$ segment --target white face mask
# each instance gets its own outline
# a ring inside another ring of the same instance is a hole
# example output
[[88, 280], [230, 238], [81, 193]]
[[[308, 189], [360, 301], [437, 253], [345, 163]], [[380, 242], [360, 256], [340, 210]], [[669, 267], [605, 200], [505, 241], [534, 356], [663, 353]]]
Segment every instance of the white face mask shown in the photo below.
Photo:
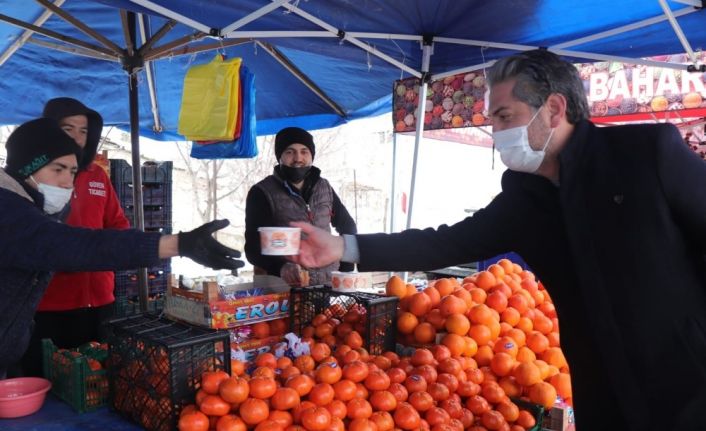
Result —
[[520, 172], [533, 173], [537, 171], [545, 156], [545, 151], [553, 134], [555, 129], [551, 130], [550, 134], [541, 150], [535, 150], [531, 148], [528, 138], [528, 128], [540, 112], [542, 108], [541, 106], [534, 115], [527, 125], [504, 130], [492, 134], [495, 146], [499, 153], [502, 161], [509, 169]]
[[64, 188], [37, 182], [31, 175], [30, 177], [37, 186], [38, 191], [43, 195], [44, 200], [43, 209], [46, 214], [55, 214], [63, 210], [70, 200], [73, 192], [73, 188]]

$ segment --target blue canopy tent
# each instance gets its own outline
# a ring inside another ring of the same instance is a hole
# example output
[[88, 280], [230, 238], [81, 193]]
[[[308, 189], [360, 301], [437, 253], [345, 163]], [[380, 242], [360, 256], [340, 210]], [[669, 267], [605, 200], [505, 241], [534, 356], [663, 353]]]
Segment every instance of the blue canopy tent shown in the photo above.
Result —
[[[45, 101], [56, 96], [74, 96], [102, 113], [107, 124], [130, 128], [133, 140], [133, 157], [139, 162], [139, 135], [166, 140], [181, 139], [176, 132], [184, 73], [190, 64], [208, 62], [217, 50], [231, 57], [241, 57], [256, 77], [258, 134], [270, 134], [287, 125], [298, 125], [309, 129], [324, 128], [391, 110], [392, 82], [411, 75], [428, 80], [488, 67], [496, 59], [518, 51], [543, 47], [577, 61], [618, 61], [682, 69], [706, 70], [694, 52], [706, 41], [704, 0], [595, 0], [590, 2], [571, 0], [514, 0], [480, 1], [370, 0], [354, 2], [347, 0], [39, 0], [35, 4], [20, 0], [0, 0], [0, 124], [18, 124], [38, 115]], [[686, 52], [691, 60], [689, 65], [650, 62], [641, 57]], [[413, 174], [414, 179], [421, 128], [417, 130]], [[408, 225], [412, 217], [414, 180], [410, 192]], [[141, 196], [135, 196], [137, 219], [141, 219]], [[133, 181], [139, 185], [139, 168]], [[129, 98], [123, 96], [127, 86]]]

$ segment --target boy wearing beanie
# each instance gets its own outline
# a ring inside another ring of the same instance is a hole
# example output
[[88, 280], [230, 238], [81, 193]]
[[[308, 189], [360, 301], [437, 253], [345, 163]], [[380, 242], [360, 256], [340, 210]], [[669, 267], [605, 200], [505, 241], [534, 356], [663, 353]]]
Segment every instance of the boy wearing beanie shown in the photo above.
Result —
[[[273, 174], [256, 184], [250, 189], [246, 201], [246, 213], [245, 252], [248, 259], [255, 267], [256, 274], [261, 273], [282, 277], [286, 282], [296, 285], [309, 284], [313, 285], [331, 283], [331, 272], [339, 268], [338, 261], [323, 268], [309, 269], [309, 280], [302, 276], [301, 267], [280, 256], [262, 256], [258, 228], [269, 226], [288, 226], [291, 221], [307, 221], [330, 232], [332, 225], [339, 234], [353, 234], [357, 232], [356, 224], [327, 180], [321, 177], [321, 171], [313, 165], [315, 146], [312, 134], [298, 127], [288, 127], [279, 131], [275, 138], [275, 155], [278, 163], [275, 167]], [[341, 263], [340, 270], [350, 272], [353, 268], [353, 264]]]
[[[35, 325], [31, 343], [23, 359], [24, 375], [41, 376], [42, 338], [50, 338], [58, 348], [75, 348], [87, 342], [102, 339], [102, 323], [111, 317], [114, 303], [114, 273], [107, 271], [90, 272], [58, 272], [54, 274], [34, 316]], [[129, 223], [123, 212], [111, 182], [105, 170], [94, 162], [103, 126], [103, 118], [95, 111], [90, 109], [76, 99], [65, 97], [50, 99], [44, 107], [43, 116], [56, 120], [64, 131], [82, 148], [68, 215], [64, 223], [71, 226], [95, 229], [129, 229]]]
[[244, 264], [236, 259], [241, 254], [217, 242], [212, 236], [214, 232], [228, 225], [227, 220], [213, 221], [189, 232], [181, 232], [177, 235], [165, 235], [131, 229], [121, 230], [98, 230], [72, 227], [61, 223], [53, 216], [64, 210], [71, 197], [75, 175], [78, 170], [81, 149], [71, 137], [65, 133], [54, 119], [40, 118], [22, 124], [11, 134], [6, 143], [7, 155], [6, 166], [0, 173], [0, 253], [2, 260], [0, 267], [0, 350], [0, 380], [6, 376], [7, 369], [21, 358], [30, 340], [33, 316], [53, 271], [100, 271], [137, 268], [156, 265], [163, 259], [179, 255], [188, 257], [201, 264], [215, 268], [236, 269]]

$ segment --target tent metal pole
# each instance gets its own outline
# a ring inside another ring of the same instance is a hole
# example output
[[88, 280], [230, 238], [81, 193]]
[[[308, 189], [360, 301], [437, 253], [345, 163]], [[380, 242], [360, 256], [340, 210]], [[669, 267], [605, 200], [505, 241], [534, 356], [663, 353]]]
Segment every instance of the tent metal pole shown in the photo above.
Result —
[[[406, 228], [410, 229], [412, 220], [415, 192], [416, 174], [419, 149], [423, 134], [426, 96], [428, 83], [426, 79], [423, 79], [419, 91], [419, 100], [417, 110], [415, 142], [412, 171], [411, 177], [410, 194], [407, 216]], [[425, 76], [429, 72], [430, 60], [433, 50], [433, 46], [431, 42], [425, 42], [422, 47], [423, 52], [422, 57], [422, 72]]]
[[151, 61], [163, 58], [170, 58], [202, 52], [217, 50], [252, 42], [252, 39], [243, 39], [220, 41], [216, 43], [204, 44], [197, 46], [182, 46], [194, 41], [202, 39], [207, 35], [202, 35], [199, 33], [193, 34], [193, 39], [180, 44], [180, 47], [168, 47], [164, 45], [156, 48], [152, 51], [145, 53], [145, 61]]
[[393, 142], [392, 149], [392, 162], [391, 185], [390, 212], [390, 233], [395, 232], [395, 219], [396, 197], [396, 173], [397, 151], [397, 134], [393, 132], [392, 137]]
[[101, 34], [97, 32], [62, 9], [46, 0], [34, 0], [36, 1], [46, 8], [53, 11], [57, 15], [87, 35], [99, 42], [105, 47], [111, 50], [116, 55], [120, 55], [121, 51], [122, 51], [120, 47]]
[[[29, 30], [25, 30], [20, 37], [17, 38], [0, 56], [0, 67], [34, 34], [34, 31]], [[51, 16], [53, 12], [49, 10], [44, 10], [40, 16], [33, 23], [34, 26], [41, 27]], [[54, 5], [59, 7], [63, 4], [65, 0], [55, 0]]]
[[[149, 40], [147, 40], [140, 46], [139, 50], [140, 54], [144, 56], [146, 51], [150, 50], [154, 44], [165, 36], [178, 23], [174, 20], [170, 20], [161, 27], [161, 28], [149, 37]], [[140, 14], [139, 16], [141, 17], [144, 15]], [[140, 17], [141, 21], [144, 19]]]
[[173, 19], [187, 26], [195, 29], [206, 34], [210, 34], [211, 28], [205, 25], [162, 6], [147, 0], [128, 0], [131, 2], [171, 19]]
[[[137, 75], [138, 69], [131, 65], [126, 65], [128, 77], [130, 128], [133, 193], [134, 211], [133, 216], [136, 228], [145, 231], [142, 185], [139, 131], [138, 79]], [[136, 13], [127, 11], [123, 16], [124, 32], [126, 40], [127, 52], [132, 53], [136, 52], [134, 42], [136, 38]], [[147, 268], [140, 268], [137, 273], [138, 281], [138, 292], [140, 312], [146, 312], [148, 303]]]
[[308, 88], [330, 107], [340, 116], [345, 118], [346, 114], [344, 110], [320, 88], [305, 74], [298, 68], [282, 53], [276, 48], [266, 42], [256, 41], [255, 43], [260, 46], [294, 76], [298, 79]]
[[377, 49], [348, 35], [344, 32], [316, 17], [306, 12], [295, 6], [285, 2], [282, 6], [305, 19], [337, 35], [343, 40], [345, 40], [369, 53], [378, 57], [402, 70], [407, 72], [416, 77], [421, 77], [421, 73], [410, 67], [377, 50]]
[[122, 61], [117, 57], [106, 57], [105, 55], [99, 54], [94, 51], [85, 49], [71, 45], [64, 45], [47, 41], [47, 40], [31, 37], [25, 43], [36, 45], [50, 49], [80, 56], [92, 58], [97, 60], [118, 62]]
[[671, 26], [685, 50], [689, 57], [692, 63], [697, 64], [697, 58], [688, 40], [684, 34], [682, 29], [675, 17], [670, 8], [667, 4], [665, 0], [658, 0], [659, 3], [668, 19]]
[[288, 2], [290, 0], [273, 0], [273, 2], [251, 13], [240, 19], [225, 27], [221, 31], [221, 35], [223, 36], [237, 29], [242, 27], [251, 22], [263, 16], [280, 7], [282, 3]]
[[[662, 22], [668, 19], [665, 15], [660, 15], [655, 17], [647, 19], [627, 25], [619, 27], [592, 35], [550, 46], [550, 49], [560, 49], [578, 45], [609, 37], [626, 32], [642, 28]], [[687, 7], [674, 12], [674, 16], [683, 16], [698, 11], [696, 8]]]
[[[153, 130], [160, 132], [163, 130], [160, 120], [159, 111], [156, 94], [156, 88], [154, 84], [154, 79], [152, 67], [150, 62], [146, 61], [144, 64], [145, 73], [147, 80], [148, 89], [150, 100], [152, 114], [154, 123]], [[146, 26], [143, 14], [139, 14], [137, 15], [142, 45], [146, 43], [148, 39]], [[138, 56], [141, 51], [142, 50], [138, 50]]]
[[63, 35], [57, 32], [39, 27], [0, 13], [0, 20], [15, 26], [40, 34], [49, 38], [57, 40], [87, 49], [103, 55], [108, 58], [112, 59], [118, 57], [115, 53], [105, 48], [88, 43], [75, 38]]

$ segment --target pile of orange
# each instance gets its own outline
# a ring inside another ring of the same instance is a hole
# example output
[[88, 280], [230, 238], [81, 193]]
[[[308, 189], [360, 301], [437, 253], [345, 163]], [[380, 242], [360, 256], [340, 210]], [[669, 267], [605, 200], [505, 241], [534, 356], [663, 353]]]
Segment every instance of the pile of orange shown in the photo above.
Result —
[[338, 303], [316, 316], [300, 335], [310, 347], [310, 354], [291, 359], [264, 353], [256, 358], [254, 371], [246, 375], [244, 363], [232, 361], [232, 377], [220, 371], [204, 373], [194, 404], [183, 408], [178, 427], [183, 431], [371, 431], [521, 431], [535, 428], [536, 420], [532, 413], [519, 407], [511, 399], [518, 397], [551, 408], [558, 394], [570, 402], [571, 396], [569, 369], [559, 346], [558, 323], [551, 299], [533, 274], [504, 259], [487, 270], [466, 278], [460, 283], [454, 279], [437, 280], [421, 292], [394, 276], [387, 284], [387, 293], [401, 298], [397, 326], [403, 343], [418, 346], [410, 357], [400, 357], [392, 351], [373, 356], [363, 345], [365, 314], [358, 308], [347, 309]]
[[399, 342], [408, 345], [422, 347], [439, 343], [447, 347], [453, 356], [471, 357], [486, 374], [492, 374], [499, 384], [510, 397], [523, 397], [551, 409], [558, 395], [571, 404], [571, 386], [568, 365], [560, 348], [558, 319], [550, 296], [533, 274], [507, 259], [503, 259], [459, 283], [455, 278], [440, 279], [430, 282], [427, 288], [419, 293], [394, 275], [387, 283], [387, 294], [399, 296], [400, 302], [397, 324]]
[[497, 430], [524, 431], [535, 426], [535, 419], [530, 412], [521, 409], [510, 400], [496, 381], [488, 374], [477, 367], [472, 359], [465, 357], [454, 358], [446, 346], [436, 346], [435, 350], [417, 349], [411, 357], [400, 357], [391, 351], [379, 356], [367, 355], [347, 344], [340, 345], [333, 355], [327, 344], [313, 343], [310, 355], [300, 356], [293, 361], [288, 358], [276, 358], [270, 353], [261, 354], [255, 361], [257, 368], [249, 375], [235, 373], [243, 371], [242, 363], [231, 376], [221, 371], [205, 372], [193, 405], [186, 406], [180, 414], [179, 431], [244, 431], [251, 429], [258, 431], [391, 431], [399, 430], [458, 431], [476, 431]]
[[255, 323], [250, 325], [252, 337], [258, 339], [262, 339], [274, 336], [283, 336], [289, 329], [288, 317], [287, 318], [279, 319]]

